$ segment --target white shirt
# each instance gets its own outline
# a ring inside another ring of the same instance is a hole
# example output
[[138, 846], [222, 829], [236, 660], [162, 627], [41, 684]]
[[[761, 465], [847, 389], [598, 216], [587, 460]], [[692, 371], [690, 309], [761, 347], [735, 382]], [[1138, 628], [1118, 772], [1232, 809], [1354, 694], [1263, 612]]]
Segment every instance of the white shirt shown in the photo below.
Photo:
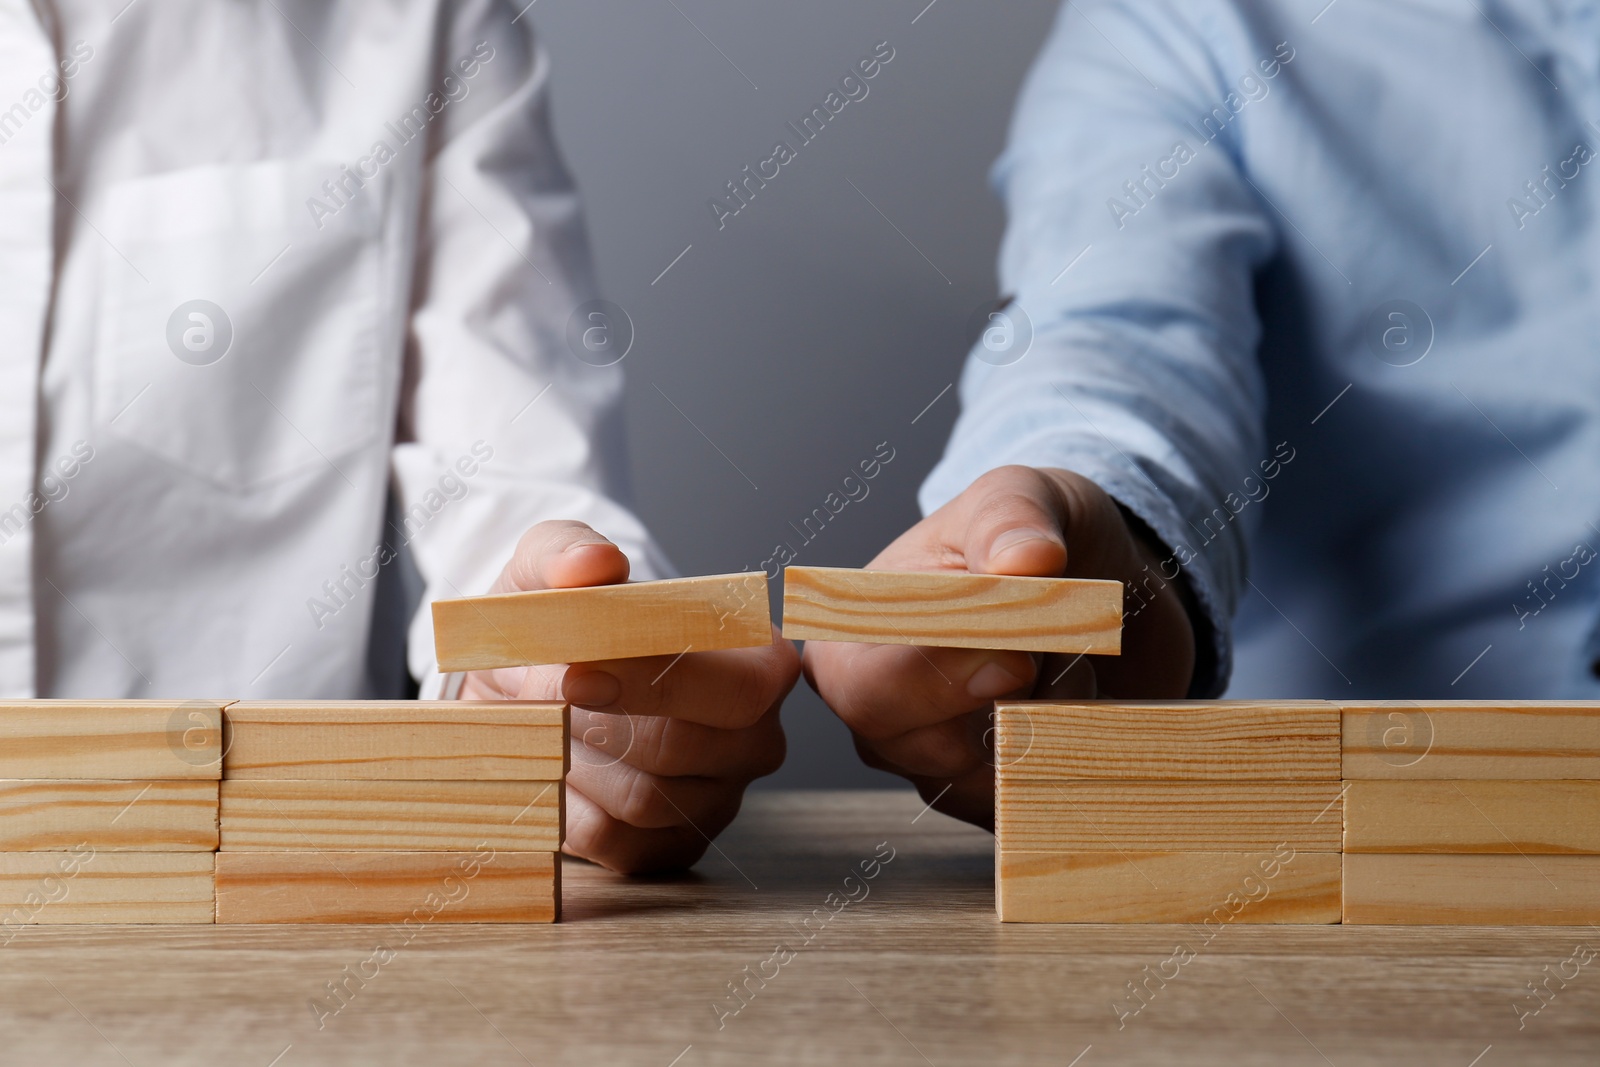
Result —
[[[622, 458], [617, 422], [621, 375], [598, 327], [623, 325], [574, 313], [594, 295], [579, 207], [546, 125], [548, 66], [516, 8], [489, 0], [400, 0], [384, 4], [330, 4], [322, 0], [0, 1], [0, 693], [4, 696], [351, 698], [363, 695], [377, 563], [407, 542], [427, 589], [408, 633], [411, 671], [435, 690], [428, 600], [486, 591], [527, 527], [548, 517], [585, 520], [622, 545], [644, 578], [664, 569], [640, 522], [612, 498]], [[391, 485], [405, 521], [384, 524]]]

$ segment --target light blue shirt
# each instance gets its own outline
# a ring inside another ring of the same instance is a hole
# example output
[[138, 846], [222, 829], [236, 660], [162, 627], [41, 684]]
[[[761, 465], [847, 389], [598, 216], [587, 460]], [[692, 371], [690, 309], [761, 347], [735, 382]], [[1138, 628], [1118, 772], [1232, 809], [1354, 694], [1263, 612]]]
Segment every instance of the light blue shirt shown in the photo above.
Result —
[[1572, 0], [1078, 0], [1065, 8], [1028, 81], [994, 181], [1011, 214], [1000, 262], [1002, 291], [1017, 298], [974, 349], [962, 381], [963, 412], [945, 457], [921, 491], [929, 511], [1002, 463], [1063, 467], [1086, 474], [1147, 523], [1178, 556], [1211, 626], [1218, 667], [1193, 693], [1230, 695], [1419, 698], [1600, 697], [1600, 373], [1600, 4]]

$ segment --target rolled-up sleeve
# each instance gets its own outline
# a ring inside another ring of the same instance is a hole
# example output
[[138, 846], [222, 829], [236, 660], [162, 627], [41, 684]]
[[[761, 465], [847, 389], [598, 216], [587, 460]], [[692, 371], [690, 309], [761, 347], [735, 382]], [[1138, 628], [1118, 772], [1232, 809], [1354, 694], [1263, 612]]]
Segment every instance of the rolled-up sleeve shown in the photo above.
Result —
[[[1212, 631], [1216, 671], [1195, 681], [1195, 694], [1214, 695], [1224, 687], [1231, 662], [1229, 623], [1243, 583], [1249, 518], [1221, 521], [1213, 516], [1263, 457], [1264, 385], [1256, 354], [1260, 330], [1253, 297], [1253, 275], [1275, 250], [1274, 230], [1238, 160], [1238, 123], [1204, 122], [1234, 91], [1204, 35], [1166, 4], [1107, 2], [1068, 3], [1025, 86], [1006, 150], [993, 174], [1010, 216], [1000, 262], [1001, 291], [1014, 297], [1012, 318], [1032, 321], [1032, 345], [1020, 359], [987, 357], [981, 342], [970, 356], [960, 385], [963, 409], [945, 456], [922, 487], [921, 506], [931, 512], [986, 471], [1007, 464], [1069, 469], [1090, 478], [1150, 527], [1176, 555]], [[1252, 58], [1239, 75], [1263, 76]]]
[[[579, 199], [557, 153], [548, 121], [549, 61], [509, 5], [479, 0], [451, 6], [441, 45], [441, 77], [464, 57], [478, 59], [474, 76], [453, 75], [471, 91], [459, 106], [452, 103], [424, 177], [414, 300], [394, 472], [407, 539], [426, 585], [422, 608], [410, 628], [409, 661], [428, 694], [434, 668], [430, 604], [435, 599], [486, 592], [527, 528], [544, 519], [572, 519], [588, 523], [624, 548], [637, 578], [664, 577], [671, 568], [625, 500], [625, 444], [620, 418], [622, 368], [604, 355], [581, 360], [568, 342], [568, 322], [595, 293]], [[464, 494], [441, 509], [432, 507], [460, 482]], [[601, 326], [621, 331], [621, 321]]]

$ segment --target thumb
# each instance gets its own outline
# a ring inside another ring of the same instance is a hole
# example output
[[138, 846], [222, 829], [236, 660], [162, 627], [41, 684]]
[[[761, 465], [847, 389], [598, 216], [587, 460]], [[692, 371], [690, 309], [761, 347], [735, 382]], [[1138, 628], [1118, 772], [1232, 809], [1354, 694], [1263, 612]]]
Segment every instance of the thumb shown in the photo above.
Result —
[[1022, 467], [1007, 467], [991, 472], [972, 487], [968, 501], [968, 515], [963, 550], [969, 572], [1038, 577], [1060, 577], [1067, 565], [1067, 547], [1062, 527], [1065, 507], [1054, 483], [1037, 471]]
[[500, 593], [616, 584], [627, 581], [630, 570], [629, 561], [621, 549], [586, 524], [572, 521], [545, 521], [534, 526], [523, 536], [491, 592]]

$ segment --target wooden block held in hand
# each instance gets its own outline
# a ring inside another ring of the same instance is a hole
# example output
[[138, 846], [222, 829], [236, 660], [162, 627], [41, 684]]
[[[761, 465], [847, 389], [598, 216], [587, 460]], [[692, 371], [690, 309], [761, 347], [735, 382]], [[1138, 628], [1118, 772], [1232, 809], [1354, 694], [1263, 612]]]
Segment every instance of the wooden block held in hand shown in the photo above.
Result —
[[999, 849], [1022, 852], [1230, 852], [1269, 851], [1283, 843], [1302, 853], [1339, 852], [1341, 844], [1340, 782], [1031, 781], [1002, 778], [997, 791], [996, 834]]
[[769, 645], [773, 640], [766, 575], [758, 572], [569, 589], [542, 590], [437, 601], [432, 605], [438, 668], [445, 673], [525, 665], [588, 662]]
[[268, 781], [230, 780], [221, 783], [221, 850], [226, 851], [470, 851], [483, 846], [503, 852], [558, 851], [562, 840], [562, 782], [553, 781]]
[[112, 701], [32, 700], [0, 702], [0, 779], [147, 780], [215, 780], [221, 776], [221, 701]]
[[1600, 855], [1447, 855], [1345, 854], [1344, 859], [1344, 922], [1348, 924], [1397, 925], [1584, 925], [1600, 922]]
[[280, 852], [217, 853], [217, 923], [411, 923], [424, 926], [441, 923], [547, 923], [557, 921], [560, 901], [560, 856], [550, 852], [512, 853], [487, 849], [476, 852]]
[[1343, 703], [1343, 776], [1348, 779], [1600, 780], [1600, 702], [1538, 702], [1530, 701], [1462, 702], [1391, 701]]
[[1090, 701], [1078, 703], [1017, 702], [996, 704], [996, 771], [1001, 778], [1045, 780], [1085, 779], [1338, 781], [1340, 777], [1339, 707], [1320, 701], [1109, 702]]
[[0, 944], [8, 940], [14, 926], [39, 924], [202, 924], [214, 922], [214, 853], [97, 852], [89, 848], [64, 852], [0, 853]]
[[1123, 586], [1115, 581], [994, 576], [952, 571], [919, 573], [790, 566], [785, 571], [783, 626], [785, 638], [796, 639], [1106, 655], [1121, 654]]
[[1239, 853], [1176, 852], [1080, 853], [999, 851], [998, 856], [997, 907], [1001, 921], [1055, 923], [1204, 923], [1208, 929], [1232, 923], [1322, 924], [1339, 923], [1341, 867], [1339, 854], [1278, 851]]
[[359, 780], [559, 780], [567, 772], [566, 705], [552, 703], [439, 701], [352, 701], [344, 702], [239, 702], [226, 710], [227, 751], [222, 762], [225, 779], [288, 780], [354, 779]]
[[1343, 851], [1363, 853], [1541, 854], [1600, 854], [1600, 781], [1465, 781], [1443, 780], [1382, 781], [1354, 780], [1346, 783]]
[[100, 852], [213, 852], [218, 844], [218, 781], [176, 781], [0, 780], [0, 852], [66, 851], [83, 845]]

